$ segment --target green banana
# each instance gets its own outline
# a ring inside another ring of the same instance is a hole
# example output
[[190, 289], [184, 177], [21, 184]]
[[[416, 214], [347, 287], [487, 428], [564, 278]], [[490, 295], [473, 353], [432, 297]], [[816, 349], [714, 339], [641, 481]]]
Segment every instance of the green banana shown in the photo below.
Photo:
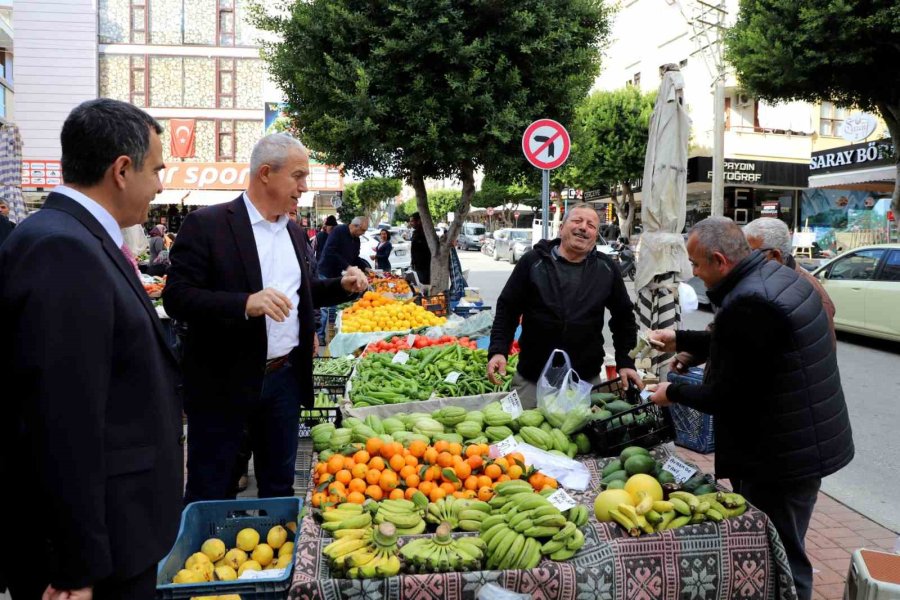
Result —
[[705, 514], [707, 518], [715, 522], [719, 522], [724, 520], [724, 515], [714, 508], [710, 508]]
[[509, 569], [517, 561], [525, 546], [525, 537], [521, 535], [517, 535], [505, 553], [504, 557], [498, 564], [498, 568], [501, 570]]
[[527, 510], [518, 512], [512, 517], [508, 518], [507, 522], [510, 527], [515, 529], [518, 525], [520, 523], [527, 520], [531, 520], [531, 516], [534, 510]]
[[583, 547], [585, 543], [585, 536], [580, 530], [576, 530], [575, 534], [570, 538], [565, 547], [569, 550], [576, 551]]
[[695, 510], [695, 513], [704, 514], [712, 507], [708, 501], [704, 501], [700, 502]]
[[[571, 522], [567, 522], [564, 526], [553, 534], [552, 535], [552, 540], [564, 540], [573, 535], [576, 530], [577, 532], [577, 526]], [[539, 535], [534, 537], [540, 537]]]
[[519, 533], [522, 533], [531, 528], [534, 527], [534, 522], [530, 518], [526, 518], [525, 520], [519, 521], [515, 527], [512, 528]]
[[650, 524], [655, 525], [659, 524], [662, 520], [662, 515], [655, 510], [651, 509], [651, 510], [644, 514], [645, 517]]
[[673, 507], [676, 512], [682, 515], [686, 516], [690, 516], [692, 512], [689, 506], [686, 502], [682, 500], [677, 498], [673, 498], [670, 496], [669, 502]]
[[669, 501], [653, 501], [652, 509], [661, 514], [675, 510], [674, 504]]
[[481, 531], [486, 532], [497, 524], [501, 524], [506, 522], [506, 516], [501, 514], [496, 514], [488, 517], [481, 521]]
[[616, 509], [613, 509], [609, 511], [610, 518], [621, 526], [633, 537], [638, 537], [641, 532], [640, 528], [627, 517]]
[[424, 532], [426, 528], [426, 524], [425, 521], [420, 519], [417, 525], [411, 527], [405, 528], [397, 527], [396, 531], [398, 535], [418, 535]]
[[660, 531], [667, 529], [668, 525], [675, 517], [677, 513], [673, 510], [662, 513], [662, 520], [657, 525], [655, 530]]
[[545, 526], [532, 526], [523, 532], [525, 536], [538, 538], [543, 537], [550, 537], [559, 533], [560, 531], [559, 527]]
[[461, 531], [472, 532], [479, 532], [482, 525], [482, 521], [476, 520], [462, 519], [458, 521], [458, 527]]
[[541, 544], [533, 538], [526, 538], [526, 547], [522, 558], [517, 566], [519, 569], [531, 569], [537, 567], [542, 558], [540, 551]]
[[673, 492], [670, 492], [669, 497], [670, 502], [674, 498], [682, 501], [688, 504], [692, 513], [695, 512], [700, 503], [697, 497], [692, 494], [688, 492], [682, 491], [677, 491]]
[[554, 515], [547, 515], [533, 519], [534, 525], [541, 526], [546, 526], [565, 527], [568, 521], [562, 514], [556, 514]]
[[549, 555], [558, 550], [562, 549], [566, 546], [566, 542], [559, 540], [555, 540], [551, 539], [543, 544], [541, 547], [541, 553], [545, 555]]
[[553, 553], [548, 557], [552, 560], [557, 561], [562, 561], [566, 560], [570, 558], [575, 555], [576, 550], [569, 550], [568, 548], [564, 548]]
[[690, 516], [681, 515], [676, 518], [672, 519], [666, 528], [667, 530], [680, 528], [689, 524], [692, 517]]
[[331, 532], [343, 529], [356, 529], [368, 526], [372, 524], [372, 516], [368, 513], [362, 513], [364, 514], [355, 515], [340, 521], [327, 522], [322, 525], [322, 529]]

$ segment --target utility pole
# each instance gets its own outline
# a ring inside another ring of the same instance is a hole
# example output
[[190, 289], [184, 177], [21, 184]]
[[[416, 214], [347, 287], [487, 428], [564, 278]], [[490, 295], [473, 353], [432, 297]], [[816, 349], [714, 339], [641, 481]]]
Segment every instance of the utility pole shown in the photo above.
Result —
[[723, 35], [727, 29], [726, 22], [727, 12], [725, 0], [689, 0], [692, 8], [690, 16], [685, 10], [683, 3], [679, 0], [678, 5], [683, 16], [693, 31], [692, 39], [712, 78], [714, 119], [713, 140], [713, 169], [711, 203], [711, 216], [724, 216], [724, 140], [725, 86], [727, 74], [727, 66], [724, 59], [723, 46]]

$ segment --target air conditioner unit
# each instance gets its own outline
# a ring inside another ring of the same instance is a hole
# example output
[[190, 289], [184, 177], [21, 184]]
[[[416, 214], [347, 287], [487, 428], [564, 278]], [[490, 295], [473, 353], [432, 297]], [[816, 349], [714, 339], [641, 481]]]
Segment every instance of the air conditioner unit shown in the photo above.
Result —
[[738, 105], [741, 107], [747, 107], [753, 105], [753, 98], [746, 94], [738, 94]]

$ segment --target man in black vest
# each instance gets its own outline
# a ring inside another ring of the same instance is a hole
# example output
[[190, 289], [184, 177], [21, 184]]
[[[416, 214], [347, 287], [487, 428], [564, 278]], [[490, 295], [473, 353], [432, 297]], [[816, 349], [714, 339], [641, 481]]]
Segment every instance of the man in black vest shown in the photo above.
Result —
[[662, 407], [677, 402], [715, 416], [716, 477], [730, 479], [734, 488], [770, 517], [784, 543], [800, 600], [808, 600], [812, 593], [812, 569], [805, 552], [804, 540], [822, 479], [850, 463], [855, 451], [828, 319], [818, 292], [793, 270], [767, 258], [761, 251], [752, 252], [741, 229], [730, 218], [712, 217], [698, 223], [690, 232], [687, 247], [694, 274], [706, 283], [709, 298], [718, 308], [711, 331], [657, 330], [649, 333], [650, 341], [666, 351], [687, 351], [707, 362], [702, 386], [661, 383], [651, 399]]

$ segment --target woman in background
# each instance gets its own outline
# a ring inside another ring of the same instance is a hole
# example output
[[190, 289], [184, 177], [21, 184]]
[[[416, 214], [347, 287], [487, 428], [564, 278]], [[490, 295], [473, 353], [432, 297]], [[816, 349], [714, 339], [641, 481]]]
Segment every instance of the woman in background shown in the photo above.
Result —
[[374, 257], [376, 261], [376, 267], [386, 272], [390, 271], [391, 267], [389, 258], [392, 251], [392, 245], [390, 241], [390, 232], [385, 229], [381, 229], [379, 236], [379, 240]]

